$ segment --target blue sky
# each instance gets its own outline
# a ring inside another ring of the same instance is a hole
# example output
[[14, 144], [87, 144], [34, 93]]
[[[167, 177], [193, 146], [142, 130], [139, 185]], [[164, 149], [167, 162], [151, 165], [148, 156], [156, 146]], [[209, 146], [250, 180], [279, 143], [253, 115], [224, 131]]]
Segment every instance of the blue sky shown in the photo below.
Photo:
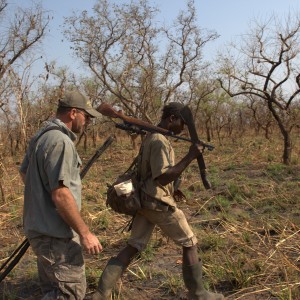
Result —
[[[200, 27], [217, 31], [220, 36], [218, 40], [212, 43], [204, 49], [204, 54], [206, 59], [210, 59], [216, 52], [221, 47], [226, 43], [236, 39], [240, 35], [247, 32], [250, 21], [254, 18], [264, 19], [268, 17], [272, 14], [283, 16], [291, 12], [293, 13], [300, 12], [300, 0], [195, 0], [195, 4], [196, 8]], [[56, 60], [58, 66], [66, 66], [76, 72], [80, 72], [81, 69], [75, 60], [69, 47], [70, 46], [61, 34], [61, 26], [63, 22], [63, 17], [70, 16], [72, 11], [79, 12], [83, 10], [90, 11], [97, 0], [42, 0], [42, 4], [45, 9], [50, 11], [54, 18], [50, 24], [50, 31], [44, 41], [44, 45], [41, 50], [44, 58], [48, 61]], [[186, 8], [186, 0], [151, 0], [150, 2], [155, 5], [160, 9], [159, 19], [167, 23], [171, 23], [176, 17], [180, 11]], [[8, 2], [18, 6], [29, 5], [33, 2], [30, 0], [8, 0]], [[116, 3], [121, 3], [128, 2], [128, 0], [110, 0]]]

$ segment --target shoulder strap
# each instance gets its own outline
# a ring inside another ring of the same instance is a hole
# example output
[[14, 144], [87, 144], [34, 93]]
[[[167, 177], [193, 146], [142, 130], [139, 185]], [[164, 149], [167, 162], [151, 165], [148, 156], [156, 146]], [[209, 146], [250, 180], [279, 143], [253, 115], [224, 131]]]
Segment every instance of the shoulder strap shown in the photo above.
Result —
[[137, 168], [137, 166], [138, 162], [141, 157], [142, 154], [143, 144], [142, 144], [139, 150], [139, 153], [138, 154], [134, 159], [129, 167], [124, 173], [125, 174], [134, 169], [135, 168], [136, 168], [137, 176], [139, 179], [140, 177], [140, 172]]
[[47, 132], [51, 130], [58, 130], [62, 132], [62, 129], [58, 126], [53, 125], [55, 126], [50, 126], [44, 129], [30, 144], [29, 153], [30, 153], [29, 155], [30, 159], [32, 155], [32, 152], [41, 136], [45, 134]]
[[45, 127], [45, 131], [44, 129], [39, 136], [35, 139], [35, 144], [39, 139], [39, 138], [47, 132], [51, 130], [57, 130], [62, 132], [62, 129], [58, 126], [57, 126], [53, 125], [55, 126], [50, 126], [46, 128]]
[[130, 171], [130, 170], [134, 168], [138, 160], [140, 153], [139, 151], [139, 153], [134, 159], [131, 164], [128, 168], [124, 173], [126, 173]]

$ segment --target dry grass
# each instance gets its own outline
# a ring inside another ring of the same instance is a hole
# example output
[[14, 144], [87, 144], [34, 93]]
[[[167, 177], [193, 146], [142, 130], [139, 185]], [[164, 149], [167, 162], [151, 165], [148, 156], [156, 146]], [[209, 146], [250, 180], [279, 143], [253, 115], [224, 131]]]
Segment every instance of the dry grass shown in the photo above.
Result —
[[[188, 200], [177, 204], [183, 209], [199, 240], [199, 253], [203, 259], [206, 288], [224, 293], [229, 300], [238, 299], [284, 299], [295, 300], [300, 299], [300, 177], [299, 147], [294, 149], [293, 164], [289, 166], [280, 165], [281, 150], [280, 143], [257, 139], [240, 139], [236, 142], [227, 141], [224, 145], [216, 147], [214, 151], [205, 155], [207, 165], [209, 169], [209, 178], [213, 185], [213, 189], [208, 191], [203, 188], [196, 165], [192, 164], [183, 175], [182, 191], [188, 196]], [[125, 244], [129, 233], [123, 230], [129, 220], [128, 217], [116, 214], [105, 207], [105, 182], [112, 182], [117, 175], [128, 167], [135, 155], [127, 139], [118, 139], [93, 166], [83, 181], [85, 202], [83, 208], [83, 214], [92, 229], [99, 237], [104, 247], [103, 253], [97, 257], [86, 256], [87, 276], [90, 292], [95, 288], [97, 280], [108, 259], [119, 251]], [[156, 230], [150, 243], [145, 252], [132, 263], [115, 290], [114, 299], [186, 299], [186, 293], [181, 276], [181, 249]], [[17, 173], [17, 159], [7, 158], [1, 164], [1, 182], [4, 183], [5, 203], [0, 203], [0, 264], [4, 261], [23, 240], [21, 215], [22, 209], [22, 193], [23, 187]], [[38, 291], [35, 258], [29, 249], [22, 260], [0, 286], [3, 299], [38, 299]], [[188, 145], [180, 142], [173, 143], [179, 159], [187, 149]], [[81, 155], [85, 162], [93, 153], [92, 148], [89, 153]]]

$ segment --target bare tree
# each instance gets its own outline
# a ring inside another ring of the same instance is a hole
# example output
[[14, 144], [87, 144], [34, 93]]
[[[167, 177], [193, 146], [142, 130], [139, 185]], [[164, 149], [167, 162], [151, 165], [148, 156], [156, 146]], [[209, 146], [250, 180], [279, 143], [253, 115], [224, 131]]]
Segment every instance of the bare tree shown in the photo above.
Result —
[[249, 95], [249, 101], [247, 102], [247, 106], [250, 110], [252, 113], [253, 118], [255, 122], [256, 127], [256, 131], [258, 134], [261, 128], [263, 130], [265, 134], [265, 138], [269, 140], [270, 136], [271, 130], [274, 124], [274, 118], [273, 118], [271, 113], [267, 106], [254, 96], [253, 95]]
[[46, 27], [48, 26], [49, 20], [44, 17], [44, 13], [41, 7], [38, 5], [28, 9], [17, 8], [13, 18], [9, 21], [9, 15], [4, 15], [7, 13], [10, 6], [5, 0], [0, 0], [0, 19], [2, 30], [0, 44], [0, 80], [2, 80], [11, 67], [21, 59], [23, 55], [31, 50], [33, 46], [40, 42], [45, 33]]
[[299, 102], [300, 84], [300, 74], [299, 59], [300, 49], [299, 45], [300, 25], [300, 20], [298, 16], [294, 18], [288, 16], [284, 22], [280, 22], [277, 18], [273, 17], [267, 22], [256, 22], [249, 34], [245, 35], [239, 47], [235, 46], [230, 50], [237, 50], [220, 56], [221, 68], [221, 77], [219, 80], [222, 88], [232, 97], [244, 95], [256, 97], [257, 102], [259, 98], [263, 102], [271, 113], [279, 128], [283, 138], [283, 162], [288, 165], [291, 160], [292, 148], [291, 131], [300, 122], [295, 117], [293, 110], [293, 102]]
[[113, 101], [120, 101], [125, 112], [137, 117], [140, 117], [150, 122], [158, 118], [158, 111], [162, 104], [171, 100], [179, 89], [189, 88], [188, 82], [203, 67], [201, 51], [205, 44], [218, 36], [214, 32], [202, 32], [196, 25], [196, 16], [193, 1], [189, 1], [187, 12], [181, 12], [171, 28], [161, 28], [155, 25], [155, 17], [158, 12], [156, 8], [149, 5], [149, 1], [145, 0], [133, 1], [128, 4], [111, 6], [109, 1], [98, 1], [94, 8], [94, 13], [92, 17], [85, 11], [80, 15], [66, 19], [66, 26], [65, 33], [67, 37], [74, 45], [75, 54], [87, 65], [106, 89], [103, 96]]
[[[29, 68], [36, 57], [32, 51], [35, 46], [39, 45], [44, 35], [49, 22], [49, 18], [45, 17], [45, 13], [42, 9], [40, 5], [36, 4], [29, 8], [14, 7], [13, 4], [9, 4], [6, 0], [0, 0], [0, 24], [1, 28], [0, 47], [0, 104], [1, 114], [6, 121], [6, 133], [10, 140], [11, 149], [11, 153], [14, 153], [13, 144], [18, 138], [22, 132], [22, 139], [25, 144], [26, 138], [26, 130], [25, 126], [26, 120], [26, 112], [23, 105], [27, 99], [29, 92], [30, 84], [27, 76]], [[16, 106], [19, 111], [19, 115], [21, 119], [21, 126], [22, 130], [20, 132], [17, 122], [18, 118], [15, 114]]]
[[[237, 102], [233, 101], [231, 97], [220, 88], [216, 89], [216, 88], [209, 93], [203, 96], [202, 97], [197, 108], [198, 112], [198, 116], [199, 122], [206, 131], [206, 137], [207, 141], [211, 141], [212, 138], [216, 135], [218, 139], [220, 144], [225, 136], [225, 132], [227, 137], [232, 135], [234, 128], [239, 128], [240, 131], [242, 127], [237, 125], [238, 121], [239, 111], [241, 108]], [[224, 132], [222, 137], [220, 133]], [[201, 92], [198, 96], [201, 97]], [[212, 83], [211, 86], [215, 86]]]

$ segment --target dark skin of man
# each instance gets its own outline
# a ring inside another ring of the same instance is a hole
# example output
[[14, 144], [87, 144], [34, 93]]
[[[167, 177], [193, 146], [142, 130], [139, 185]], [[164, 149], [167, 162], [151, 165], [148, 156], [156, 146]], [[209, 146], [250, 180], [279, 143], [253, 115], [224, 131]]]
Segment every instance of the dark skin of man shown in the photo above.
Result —
[[[175, 181], [193, 160], [197, 158], [202, 152], [203, 148], [201, 144], [192, 144], [189, 149], [188, 153], [175, 165], [171, 167], [163, 174], [155, 179], [163, 186]], [[162, 120], [157, 126], [172, 132], [176, 135], [180, 134], [184, 128], [184, 121], [179, 117], [172, 115], [167, 118]], [[189, 247], [182, 247], [183, 251], [183, 265], [192, 265], [198, 263], [197, 245]], [[130, 245], [128, 245], [117, 255], [117, 259], [123, 263], [124, 265], [128, 266], [132, 258], [137, 254], [138, 250]]]
[[[177, 164], [170, 168], [163, 174], [157, 177], [157, 181], [163, 186], [164, 186], [176, 180], [192, 161], [200, 155], [203, 148], [200, 144], [191, 144], [189, 151]], [[176, 135], [180, 134], [184, 128], [184, 123], [182, 119], [172, 115], [172, 116], [161, 121], [158, 126], [172, 132]]]

